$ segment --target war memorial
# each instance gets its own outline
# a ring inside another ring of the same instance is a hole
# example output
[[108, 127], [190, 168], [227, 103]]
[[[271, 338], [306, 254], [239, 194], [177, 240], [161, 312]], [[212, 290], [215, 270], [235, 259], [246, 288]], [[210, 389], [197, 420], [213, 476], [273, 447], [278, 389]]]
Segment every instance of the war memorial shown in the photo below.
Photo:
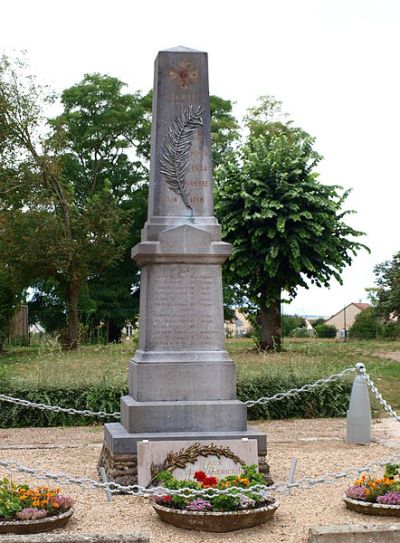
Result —
[[265, 469], [266, 435], [248, 427], [246, 405], [236, 399], [236, 367], [224, 347], [222, 280], [222, 266], [231, 251], [231, 246], [221, 240], [221, 231], [213, 210], [210, 116], [207, 53], [182, 47], [159, 52], [155, 62], [151, 148], [150, 183], [147, 220], [142, 231], [141, 242], [132, 249], [132, 257], [141, 268], [140, 317], [140, 332], [138, 349], [129, 363], [129, 395], [121, 397], [121, 422], [105, 424], [104, 445], [99, 465], [104, 466], [110, 480], [127, 484], [137, 481], [137, 455], [142, 443], [173, 442], [198, 442], [221, 445], [223, 441], [253, 442], [260, 467]]

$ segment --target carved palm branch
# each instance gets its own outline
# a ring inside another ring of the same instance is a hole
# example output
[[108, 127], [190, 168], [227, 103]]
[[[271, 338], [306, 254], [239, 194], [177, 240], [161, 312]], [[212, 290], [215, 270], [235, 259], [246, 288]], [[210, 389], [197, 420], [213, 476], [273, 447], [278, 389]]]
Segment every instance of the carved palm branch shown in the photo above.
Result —
[[204, 110], [200, 105], [195, 110], [193, 105], [189, 105], [180, 115], [176, 117], [168, 129], [161, 159], [160, 158], [161, 167], [160, 171], [165, 177], [170, 189], [181, 197], [186, 207], [193, 212], [192, 208], [189, 202], [189, 195], [185, 185], [185, 178], [187, 170], [190, 164], [190, 152], [193, 136], [198, 127], [203, 125], [203, 121], [201, 116]]

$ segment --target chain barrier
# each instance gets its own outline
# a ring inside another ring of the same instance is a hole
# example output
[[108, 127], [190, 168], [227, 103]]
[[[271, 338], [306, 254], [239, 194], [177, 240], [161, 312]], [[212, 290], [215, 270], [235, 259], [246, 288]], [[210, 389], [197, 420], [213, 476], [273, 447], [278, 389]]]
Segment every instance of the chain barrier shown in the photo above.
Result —
[[41, 403], [30, 402], [30, 401], [12, 397], [0, 393], [0, 400], [19, 405], [36, 408], [40, 410], [46, 410], [54, 412], [62, 412], [67, 413], [73, 415], [94, 416], [104, 418], [112, 417], [115, 418], [120, 418], [120, 412], [109, 413], [105, 412], [106, 411], [93, 412], [89, 410], [79, 410], [72, 408], [65, 408], [58, 406], [53, 406]]
[[[62, 412], [73, 415], [80, 415], [89, 417], [94, 416], [104, 418], [112, 417], [113, 418], [120, 418], [120, 412], [107, 413], [106, 411], [95, 412], [88, 410], [79, 410], [72, 408], [65, 408], [58, 406], [54, 406], [46, 404], [32, 402], [3, 394], [0, 394], [0, 401], [12, 403], [26, 407], [32, 407], [42, 410], [46, 410], [54, 412]], [[256, 400], [249, 400], [243, 403], [249, 407], [259, 404], [265, 404], [271, 401], [278, 401], [301, 393], [306, 392], [318, 387], [337, 380], [346, 375], [355, 371], [354, 367], [345, 369], [341, 372], [305, 385], [299, 388], [290, 389], [289, 391], [278, 393], [271, 397], [263, 397]]]
[[272, 401], [278, 401], [288, 397], [294, 396], [301, 393], [309, 391], [324, 385], [331, 382], [335, 381], [357, 370], [353, 367], [344, 370], [338, 374], [334, 374], [326, 378], [319, 379], [313, 383], [307, 384], [299, 388], [290, 389], [289, 391], [278, 393], [273, 396], [269, 397], [263, 397], [256, 400], [249, 400], [244, 403], [249, 407], [259, 404], [266, 404]]
[[133, 495], [139, 497], [146, 497], [167, 495], [175, 495], [183, 497], [188, 497], [193, 495], [213, 497], [219, 495], [238, 496], [236, 495], [250, 493], [263, 497], [272, 492], [284, 492], [288, 489], [309, 489], [320, 484], [335, 484], [338, 480], [352, 478], [368, 472], [377, 467], [381, 467], [389, 463], [397, 463], [400, 459], [400, 452], [389, 459], [372, 462], [362, 467], [345, 469], [335, 473], [329, 472], [318, 477], [303, 477], [291, 483], [285, 482], [279, 482], [269, 486], [259, 484], [249, 488], [235, 487], [230, 487], [226, 489], [209, 488], [205, 489], [194, 489], [187, 487], [172, 490], [162, 487], [147, 488], [139, 485], [123, 485], [113, 482], [104, 483], [85, 477], [81, 478], [64, 473], [54, 473], [44, 470], [27, 467], [14, 460], [0, 460], [0, 466], [12, 471], [26, 474], [40, 480], [48, 479], [64, 485], [68, 484], [75, 485], [91, 490], [100, 489], [106, 489], [113, 493], [121, 493]]
[[364, 377], [368, 385], [373, 393], [386, 411], [396, 420], [400, 423], [400, 417], [387, 401], [383, 397], [372, 380], [369, 375], [366, 371], [364, 364], [359, 364], [359, 368], [358, 368], [360, 372]]
[[[395, 463], [400, 460], [400, 452], [389, 459], [373, 462], [360, 468], [349, 468], [336, 473], [329, 472], [318, 477], [304, 477], [290, 483], [286, 481], [276, 483], [271, 486], [261, 485], [256, 485], [250, 488], [232, 487], [225, 489], [210, 488], [206, 489], [194, 489], [186, 487], [174, 490], [161, 487], [149, 488], [138, 485], [123, 485], [113, 482], [101, 482], [85, 477], [81, 478], [64, 473], [54, 473], [44, 470], [27, 467], [14, 460], [0, 460], [0, 466], [12, 471], [24, 473], [40, 480], [49, 479], [62, 484], [78, 485], [87, 489], [106, 489], [113, 493], [122, 493], [145, 497], [165, 495], [166, 494], [187, 497], [191, 495], [206, 495], [210, 497], [222, 494], [232, 496], [249, 493], [265, 497], [266, 493], [274, 492], [284, 492], [288, 489], [308, 489], [320, 484], [332, 484], [341, 479], [351, 478], [364, 472], [369, 472], [376, 467], [381, 467], [389, 463]], [[357, 364], [355, 368], [348, 368], [339, 373], [303, 386], [297, 389], [292, 389], [286, 392], [276, 394], [271, 397], [264, 397], [257, 400], [245, 402], [247, 406], [267, 403], [271, 401], [276, 401], [305, 392], [334, 381], [357, 370], [364, 376], [369, 387], [383, 406], [385, 410], [400, 423], [400, 418], [387, 401], [382, 396], [366, 371], [364, 364]], [[120, 413], [93, 412], [89, 410], [78, 410], [71, 408], [65, 408], [27, 401], [0, 394], [0, 400], [6, 401], [29, 407], [35, 407], [39, 409], [87, 416], [110, 417], [119, 417]]]

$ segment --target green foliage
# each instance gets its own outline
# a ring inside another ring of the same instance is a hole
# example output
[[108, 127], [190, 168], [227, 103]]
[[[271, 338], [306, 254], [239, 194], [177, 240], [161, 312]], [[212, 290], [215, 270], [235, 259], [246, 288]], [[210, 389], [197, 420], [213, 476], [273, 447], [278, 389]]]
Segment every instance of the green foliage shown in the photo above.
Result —
[[388, 321], [390, 322], [385, 322], [380, 325], [378, 331], [378, 333], [380, 337], [389, 339], [393, 341], [400, 335], [400, 322], [396, 321]]
[[216, 168], [224, 162], [225, 154], [232, 149], [233, 145], [239, 138], [239, 126], [236, 120], [232, 114], [232, 102], [229, 100], [225, 100], [217, 96], [211, 95], [210, 100], [211, 126], [212, 154], [212, 159], [213, 167]]
[[21, 63], [13, 64], [4, 57], [0, 63], [0, 124], [2, 152], [0, 156], [0, 193], [2, 197], [0, 208], [1, 257], [16, 269], [25, 287], [37, 281], [55, 281], [65, 303], [68, 331], [67, 339], [70, 347], [76, 347], [78, 340], [78, 300], [89, 276], [94, 281], [119, 262], [128, 250], [129, 234], [132, 224], [132, 202], [147, 176], [147, 170], [139, 159], [145, 152], [141, 143], [142, 133], [149, 134], [150, 119], [146, 97], [124, 92], [124, 84], [114, 77], [98, 74], [86, 75], [80, 83], [63, 92], [61, 98], [63, 113], [55, 119], [46, 119], [43, 113], [46, 103], [54, 99], [47, 90], [36, 83]]
[[282, 315], [282, 335], [283, 337], [287, 337], [291, 335], [292, 330], [302, 327], [304, 323], [304, 318], [300, 317], [296, 315]]
[[314, 326], [314, 328], [315, 334], [320, 338], [335, 338], [337, 330], [335, 326], [333, 326], [325, 324], [318, 324]]
[[[120, 397], [127, 394], [127, 388], [106, 383], [82, 388], [51, 388], [46, 386], [26, 389], [15, 386], [6, 386], [0, 381], [0, 392], [36, 403], [44, 403], [50, 405], [58, 405], [62, 407], [82, 410], [87, 409], [94, 411], [103, 411], [110, 412], [119, 411]], [[14, 404], [1, 402], [0, 428], [21, 427], [81, 426], [97, 424], [103, 424], [105, 420], [100, 418], [79, 416], [40, 410], [21, 406]], [[114, 422], [115, 418], [108, 421]]]
[[370, 298], [377, 312], [383, 319], [388, 320], [394, 317], [400, 317], [400, 251], [393, 256], [392, 260], [383, 262], [374, 268], [376, 288], [370, 289]]
[[248, 479], [253, 485], [258, 484], [265, 485], [266, 483], [266, 478], [264, 474], [257, 472], [257, 467], [256, 463], [251, 465], [247, 465], [243, 467], [243, 471], [241, 476]]
[[[229, 282], [239, 286], [243, 293], [265, 316], [262, 323], [266, 343], [273, 341], [265, 331], [268, 326], [275, 329], [272, 335], [279, 336], [279, 309], [274, 318], [268, 320], [268, 312], [274, 304], [280, 304], [283, 289], [293, 298], [299, 285], [308, 289], [310, 283], [319, 286], [328, 286], [332, 276], [341, 283], [341, 274], [345, 266], [351, 264], [353, 256], [364, 246], [353, 239], [363, 234], [343, 222], [349, 212], [342, 209], [349, 191], [342, 191], [340, 187], [319, 183], [316, 168], [322, 157], [314, 150], [314, 138], [300, 128], [296, 127], [282, 116], [279, 102], [268, 97], [260, 99], [260, 106], [250, 110], [246, 120], [248, 135], [244, 145], [234, 151], [227, 153], [224, 163], [217, 171], [216, 213], [222, 225], [225, 240], [233, 244], [233, 250], [226, 277]], [[277, 343], [281, 337], [275, 337]]]
[[296, 328], [292, 329], [289, 335], [291, 337], [302, 338], [306, 338], [314, 336], [314, 334], [313, 330], [310, 330], [303, 326], [303, 327]]
[[[120, 409], [120, 397], [128, 393], [124, 385], [110, 384], [105, 380], [96, 385], [71, 385], [60, 388], [43, 385], [26, 387], [11, 383], [6, 375], [4, 380], [0, 379], [0, 392], [33, 402], [83, 410], [114, 412]], [[338, 381], [304, 394], [264, 405], [259, 405], [249, 408], [249, 418], [254, 420], [261, 419], [307, 418], [344, 416], [348, 407], [351, 384], [346, 381]], [[0, 428], [21, 427], [76, 426], [91, 425], [95, 423], [104, 423], [103, 419], [43, 411], [9, 403], [1, 402]], [[271, 376], [267, 370], [239, 377], [237, 386], [238, 400], [245, 401], [271, 395], [293, 388], [297, 388], [311, 381], [310, 377], [301, 377], [285, 372], [280, 376]]]
[[9, 519], [15, 516], [15, 514], [21, 510], [22, 508], [17, 492], [19, 488], [23, 488], [22, 486], [18, 486], [13, 483], [8, 478], [3, 478], [0, 482], [0, 519], [2, 518]]
[[11, 322], [12, 317], [16, 307], [17, 299], [14, 291], [11, 285], [10, 275], [0, 270], [0, 353], [2, 350], [3, 344], [9, 335]]
[[359, 313], [356, 317], [354, 322], [349, 331], [350, 338], [367, 339], [373, 339], [377, 337], [379, 329], [379, 320], [375, 310], [372, 308], [367, 308]]
[[237, 499], [235, 496], [221, 495], [217, 495], [216, 497], [212, 498], [211, 502], [212, 502], [214, 512], [215, 511], [219, 511], [223, 512], [230, 511], [237, 509]]
[[[291, 397], [264, 405], [258, 404], [248, 408], [248, 416], [250, 420], [268, 419], [304, 418], [325, 417], [341, 417], [345, 415], [348, 408], [351, 389], [351, 382], [342, 380], [333, 382], [326, 386], [319, 387], [307, 393]], [[244, 401], [273, 396], [279, 392], [284, 392], [292, 388], [298, 388], [314, 380], [309, 376], [305, 379], [290, 372], [282, 371], [280, 376], [271, 376], [267, 369], [254, 374], [240, 376], [237, 386], [238, 399]]]
[[393, 479], [400, 476], [400, 464], [385, 464], [384, 478], [385, 477], [386, 477], [390, 479]]

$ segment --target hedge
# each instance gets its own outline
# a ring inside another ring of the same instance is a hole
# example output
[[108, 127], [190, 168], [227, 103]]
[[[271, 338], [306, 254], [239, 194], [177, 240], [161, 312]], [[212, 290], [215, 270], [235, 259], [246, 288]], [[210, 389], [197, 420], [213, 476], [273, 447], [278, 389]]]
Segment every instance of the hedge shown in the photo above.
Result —
[[[352, 382], [340, 380], [307, 392], [283, 400], [271, 402], [266, 405], [257, 405], [248, 409], [248, 417], [253, 420], [262, 419], [309, 418], [326, 417], [340, 417], [345, 415], [348, 408]], [[120, 410], [120, 396], [127, 394], [127, 387], [104, 383], [100, 385], [83, 388], [56, 388], [40, 387], [28, 389], [24, 386], [19, 387], [14, 383], [8, 386], [0, 382], [0, 392], [15, 397], [39, 403], [83, 410], [114, 412]], [[108, 419], [78, 416], [41, 410], [0, 401], [0, 428], [25, 427], [73, 426], [100, 424]], [[262, 373], [239, 377], [237, 387], [238, 399], [243, 401], [256, 399], [299, 387], [316, 379], [287, 375], [282, 377], [268, 376]], [[110, 418], [109, 422], [117, 420]]]

